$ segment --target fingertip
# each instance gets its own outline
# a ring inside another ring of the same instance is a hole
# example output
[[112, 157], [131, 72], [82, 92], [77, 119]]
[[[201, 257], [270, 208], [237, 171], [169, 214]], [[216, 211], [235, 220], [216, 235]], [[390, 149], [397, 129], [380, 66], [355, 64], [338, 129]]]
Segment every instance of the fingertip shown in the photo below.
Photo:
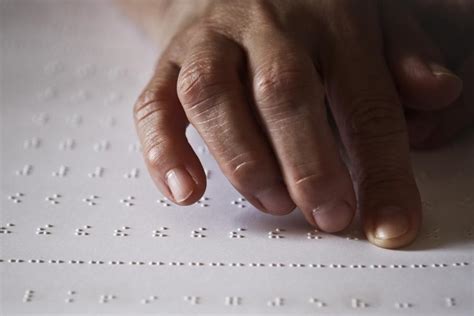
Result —
[[255, 197], [258, 201], [261, 206], [264, 210], [264, 212], [274, 215], [286, 215], [292, 212], [296, 208], [295, 204], [291, 198], [285, 185], [281, 183], [262, 191], [257, 193]]
[[439, 63], [427, 62], [417, 55], [412, 57], [398, 60], [392, 63], [391, 67], [394, 72], [399, 90], [406, 107], [419, 110], [428, 111], [441, 109], [449, 106], [460, 97], [463, 87], [463, 82], [461, 78]]
[[167, 186], [171, 195], [172, 200], [176, 203], [182, 205], [188, 205], [196, 201], [202, 194], [202, 186], [190, 173], [187, 168], [183, 167], [175, 167], [167, 172], [165, 176]]
[[348, 202], [344, 201], [331, 201], [315, 208], [312, 212], [313, 217], [317, 227], [321, 230], [328, 233], [333, 233], [341, 231], [350, 225], [352, 221], [355, 212], [355, 208], [351, 206]]
[[372, 213], [372, 218], [365, 219], [364, 229], [367, 239], [373, 244], [379, 247], [389, 249], [395, 249], [407, 246], [415, 240], [420, 226], [420, 216], [421, 212], [409, 212], [399, 207], [390, 206], [378, 209], [377, 211]]

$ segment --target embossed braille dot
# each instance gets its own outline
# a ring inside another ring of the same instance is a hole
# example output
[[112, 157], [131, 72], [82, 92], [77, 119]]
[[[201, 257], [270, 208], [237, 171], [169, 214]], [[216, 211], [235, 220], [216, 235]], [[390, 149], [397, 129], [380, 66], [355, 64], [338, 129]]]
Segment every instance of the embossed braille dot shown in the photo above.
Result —
[[314, 304], [316, 307], [321, 308], [328, 306], [322, 301], [316, 298], [310, 298], [309, 301], [309, 303]]
[[8, 196], [8, 199], [12, 201], [12, 202], [17, 204], [22, 202], [22, 197], [23, 197], [26, 195], [20, 192], [18, 192], [12, 195]]
[[45, 198], [45, 201], [48, 202], [53, 205], [56, 205], [60, 203], [59, 201], [62, 196], [59, 194], [54, 194]]
[[93, 146], [94, 151], [98, 152], [102, 152], [107, 151], [109, 150], [111, 146], [109, 141], [105, 140], [101, 140], [101, 141], [96, 142]]
[[236, 206], [240, 208], [245, 208], [249, 205], [248, 204], [245, 198], [241, 197], [240, 197], [235, 200], [233, 200], [230, 202], [231, 204]]
[[456, 306], [456, 301], [455, 299], [451, 297], [447, 297], [446, 299], [445, 297], [445, 306], [448, 307], [452, 307]]
[[6, 223], [5, 226], [1, 226], [0, 229], [0, 234], [9, 234], [13, 233], [12, 228], [12, 227], [16, 226], [12, 223]]
[[53, 225], [49, 224], [47, 224], [37, 228], [36, 233], [38, 235], [51, 235], [52, 233], [51, 229], [53, 228]]
[[73, 114], [72, 116], [66, 118], [66, 120], [67, 124], [73, 127], [78, 127], [82, 125], [83, 121], [83, 119], [81, 115], [77, 114]]
[[135, 168], [131, 169], [131, 171], [124, 174], [124, 178], [129, 179], [135, 179], [139, 177], [139, 170], [138, 168]]
[[414, 307], [412, 303], [404, 302], [396, 302], [394, 306], [396, 307], [394, 308], [401, 309], [406, 309]]
[[279, 306], [283, 306], [285, 302], [284, 298], [278, 297], [275, 298], [267, 302], [267, 306], [274, 307]]
[[307, 233], [307, 239], [318, 240], [323, 238], [319, 235], [319, 230], [316, 229], [312, 231]]
[[40, 148], [41, 144], [42, 143], [40, 138], [36, 137], [33, 137], [24, 141], [24, 149], [36, 149]]
[[31, 175], [33, 170], [33, 166], [28, 164], [22, 167], [22, 169], [16, 171], [15, 174], [19, 176], [29, 176]]
[[101, 178], [103, 176], [104, 168], [100, 167], [96, 167], [94, 171], [90, 173], [88, 173], [88, 177], [93, 178]]
[[191, 237], [194, 238], [206, 238], [207, 236], [207, 235], [203, 233], [208, 229], [201, 227], [196, 230], [191, 231]]
[[99, 199], [99, 196], [95, 195], [91, 195], [87, 197], [81, 200], [86, 203], [90, 206], [94, 206], [97, 205], [97, 199]]
[[116, 296], [114, 295], [108, 294], [104, 294], [106, 295], [101, 295], [99, 298], [99, 303], [105, 304], [103, 303], [108, 303], [116, 299]]
[[114, 236], [119, 237], [125, 237], [129, 236], [129, 232], [131, 229], [131, 228], [127, 226], [124, 226], [120, 229], [118, 229], [114, 230]]
[[356, 298], [352, 298], [354, 299], [351, 299], [351, 307], [354, 308], [365, 308], [369, 307], [369, 304], [365, 302], [360, 299]]
[[273, 239], [279, 239], [284, 238], [284, 235], [282, 235], [282, 231], [283, 232], [286, 230], [279, 228], [277, 228], [269, 232], [268, 233], [268, 238]]
[[58, 168], [58, 170], [52, 172], [52, 176], [57, 177], [63, 177], [67, 176], [67, 175], [69, 171], [69, 167], [62, 165]]
[[203, 197], [199, 199], [195, 204], [200, 206], [201, 207], [207, 207], [210, 205], [207, 203], [210, 199], [207, 197]]
[[158, 296], [151, 295], [153, 296], [150, 296], [146, 298], [141, 300], [140, 302], [143, 304], [149, 304], [157, 300], [158, 300]]
[[[35, 115], [33, 115], [32, 120], [35, 125], [42, 127], [46, 125], [49, 121], [49, 116], [48, 114], [43, 112]], [[47, 92], [51, 92], [51, 95], [52, 97], [55, 91], [52, 89]], [[46, 93], [46, 90], [45, 91]]]
[[201, 297], [195, 296], [185, 296], [183, 297], [184, 301], [186, 301], [193, 305], [197, 305], [200, 304], [201, 299], [199, 298]]
[[120, 203], [124, 204], [125, 206], [130, 207], [135, 205], [134, 200], [135, 202], [135, 197], [133, 196], [129, 196], [125, 198], [120, 200]]
[[47, 75], [55, 75], [59, 73], [64, 70], [64, 64], [58, 61], [53, 61], [44, 65], [43, 70], [43, 72]]
[[76, 146], [76, 142], [74, 139], [70, 138], [67, 138], [63, 140], [59, 143], [59, 150], [63, 151], [67, 151], [74, 150]]
[[156, 201], [162, 206], [165, 207], [170, 207], [171, 205], [171, 204], [168, 198], [164, 197]]
[[231, 296], [229, 297], [225, 297], [225, 305], [230, 306], [237, 306], [242, 304], [242, 298], [240, 297]]

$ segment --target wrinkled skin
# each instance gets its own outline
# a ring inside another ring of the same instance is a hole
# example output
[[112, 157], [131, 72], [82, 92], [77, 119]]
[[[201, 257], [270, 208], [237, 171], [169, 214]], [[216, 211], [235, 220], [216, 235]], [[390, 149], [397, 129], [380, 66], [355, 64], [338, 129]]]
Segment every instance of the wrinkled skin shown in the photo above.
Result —
[[[158, 62], [153, 76], [134, 107], [135, 121], [149, 171], [159, 190], [179, 205], [190, 205], [202, 196], [206, 186], [206, 178], [198, 158], [187, 141], [184, 132], [189, 123], [197, 129], [225, 175], [236, 189], [261, 211], [277, 215], [287, 214], [297, 206], [310, 224], [326, 232], [338, 232], [348, 226], [357, 210], [361, 212], [364, 231], [369, 241], [381, 247], [396, 248], [409, 244], [415, 238], [421, 223], [421, 202], [409, 159], [410, 144], [415, 147], [433, 147], [449, 139], [464, 127], [472, 123], [474, 115], [472, 90], [462, 88], [473, 83], [473, 63], [472, 46], [455, 47], [444, 41], [434, 21], [443, 14], [457, 15], [456, 22], [466, 13], [465, 25], [469, 25], [472, 11], [469, 3], [456, 2], [457, 11], [449, 12], [439, 6], [442, 1], [421, 2], [406, 7], [394, 1], [338, 0], [315, 1], [211, 0], [184, 27], [178, 28]], [[460, 35], [472, 34], [472, 28], [464, 26], [450, 31]], [[334, 120], [336, 132], [330, 127]]]

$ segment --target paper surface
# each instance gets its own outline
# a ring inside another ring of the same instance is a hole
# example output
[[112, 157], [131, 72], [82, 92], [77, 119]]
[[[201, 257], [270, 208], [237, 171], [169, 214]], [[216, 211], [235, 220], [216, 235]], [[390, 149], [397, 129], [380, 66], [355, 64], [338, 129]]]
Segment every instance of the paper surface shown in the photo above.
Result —
[[152, 183], [144, 167], [132, 122], [132, 104], [151, 72], [157, 53], [129, 21], [105, 1], [3, 1], [1, 5], [1, 180], [0, 255], [1, 315], [32, 313], [44, 314], [67, 313], [172, 313], [189, 314], [206, 313], [279, 314], [473, 315], [474, 177], [474, 135], [470, 135], [439, 151], [412, 154], [425, 207], [424, 225], [417, 241], [407, 249], [394, 251], [377, 248], [364, 240], [357, 227], [337, 236], [316, 232], [307, 225], [298, 210], [285, 217], [274, 217], [260, 213], [243, 200], [222, 175], [206, 148], [193, 130], [188, 130], [191, 141], [208, 173], [208, 189], [200, 203], [189, 207], [178, 207], [165, 200]]

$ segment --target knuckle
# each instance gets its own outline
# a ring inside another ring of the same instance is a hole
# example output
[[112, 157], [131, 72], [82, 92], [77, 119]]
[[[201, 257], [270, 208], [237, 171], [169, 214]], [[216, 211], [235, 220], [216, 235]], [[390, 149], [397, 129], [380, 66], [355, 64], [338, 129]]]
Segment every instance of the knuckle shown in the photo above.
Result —
[[407, 138], [407, 132], [404, 121], [403, 113], [397, 100], [383, 97], [361, 97], [355, 99], [350, 107], [353, 110], [348, 113], [345, 124], [352, 141], [360, 143], [368, 143], [377, 142], [386, 143], [403, 138]]
[[300, 89], [302, 80], [306, 71], [300, 65], [295, 62], [284, 62], [271, 60], [263, 64], [262, 64], [256, 72], [254, 77], [256, 98], [262, 101], [271, 100], [278, 100], [283, 94], [288, 95], [292, 95]]
[[203, 57], [196, 56], [193, 61], [184, 67], [181, 72], [178, 79], [177, 86], [178, 94], [183, 105], [183, 107], [190, 109], [201, 104], [205, 103], [220, 91], [222, 91], [223, 77], [220, 75], [221, 71], [217, 62], [211, 57], [201, 56]]

